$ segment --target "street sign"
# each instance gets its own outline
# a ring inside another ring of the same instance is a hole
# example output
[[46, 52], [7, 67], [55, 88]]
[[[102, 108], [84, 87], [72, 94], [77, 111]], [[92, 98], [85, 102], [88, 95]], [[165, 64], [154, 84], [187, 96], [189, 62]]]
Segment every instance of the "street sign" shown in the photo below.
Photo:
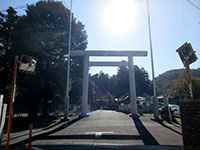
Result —
[[188, 66], [197, 60], [197, 57], [194, 50], [193, 49], [191, 43], [186, 42], [176, 50], [178, 53], [180, 57], [182, 62], [183, 62], [184, 66]]

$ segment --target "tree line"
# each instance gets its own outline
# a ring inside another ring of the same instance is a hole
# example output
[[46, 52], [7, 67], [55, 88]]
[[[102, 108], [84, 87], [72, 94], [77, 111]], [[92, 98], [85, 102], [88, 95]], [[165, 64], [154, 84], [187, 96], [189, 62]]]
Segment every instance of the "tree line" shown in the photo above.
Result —
[[[48, 101], [54, 99], [63, 107], [66, 88], [66, 82], [67, 60], [66, 56], [68, 53], [68, 43], [70, 10], [64, 6], [62, 2], [58, 1], [38, 1], [36, 4], [27, 5], [24, 15], [18, 15], [16, 10], [10, 6], [7, 10], [6, 13], [0, 12], [0, 94], [4, 94], [4, 101], [7, 100], [8, 87], [11, 79], [10, 75], [12, 70], [11, 70], [15, 56], [29, 55], [37, 61], [35, 73], [32, 75], [23, 73], [18, 71], [17, 78], [17, 86], [15, 104], [19, 104], [24, 106], [19, 107], [20, 111], [23, 109], [30, 112], [37, 112], [39, 108], [44, 111], [45, 115]], [[80, 85], [82, 77], [81, 69], [83, 68], [82, 57], [70, 58], [71, 64], [71, 97], [74, 97], [74, 103], [80, 99], [81, 92]], [[72, 37], [71, 50], [85, 50], [87, 46], [87, 34], [84, 26], [73, 14], [72, 25]]]
[[[120, 66], [119, 67], [116, 75], [109, 76], [109, 75], [104, 73], [101, 71], [100, 73], [92, 75], [90, 78], [93, 83], [95, 83], [95, 90], [99, 90], [106, 95], [109, 95], [113, 97], [114, 98], [119, 98], [123, 96], [128, 96], [129, 94], [129, 68], [126, 66], [122, 66], [124, 65]], [[136, 91], [136, 95], [139, 96], [151, 96], [152, 94], [152, 83], [147, 72], [144, 68], [139, 68], [138, 66], [134, 66], [135, 72]], [[94, 84], [92, 84], [90, 85], [94, 87]]]
[[[68, 53], [68, 43], [70, 10], [64, 6], [62, 2], [56, 1], [38, 1], [37, 3], [26, 6], [25, 14], [21, 15], [18, 15], [16, 10], [11, 7], [8, 8], [6, 13], [0, 12], [0, 94], [5, 94], [4, 101], [6, 101], [8, 97], [8, 86], [10, 83], [11, 78], [10, 76], [15, 56], [20, 56], [25, 55], [30, 56], [37, 61], [35, 73], [31, 75], [18, 70], [17, 77], [17, 86], [15, 102], [16, 108], [21, 112], [23, 111], [35, 114], [40, 110], [42, 110], [42, 114], [47, 114], [48, 101], [52, 100], [59, 104], [58, 109], [63, 110], [64, 104], [64, 99], [66, 92], [66, 84], [67, 60], [66, 56]], [[90, 76], [90, 81], [99, 86], [99, 90], [105, 91], [114, 97], [118, 97], [129, 94], [129, 78], [128, 67], [124, 66], [120, 66], [116, 75], [110, 76], [102, 72], [96, 75]], [[70, 78], [70, 103], [73, 104], [80, 105], [81, 96], [82, 94], [82, 81], [83, 61], [83, 57], [73, 57], [69, 59], [71, 63]], [[80, 50], [84, 51], [87, 47], [87, 34], [84, 26], [73, 14], [72, 25], [72, 35], [71, 50]], [[137, 66], [135, 66], [136, 84], [137, 96], [152, 95], [152, 84], [147, 73], [144, 69]], [[92, 93], [91, 88], [89, 90], [89, 95]]]

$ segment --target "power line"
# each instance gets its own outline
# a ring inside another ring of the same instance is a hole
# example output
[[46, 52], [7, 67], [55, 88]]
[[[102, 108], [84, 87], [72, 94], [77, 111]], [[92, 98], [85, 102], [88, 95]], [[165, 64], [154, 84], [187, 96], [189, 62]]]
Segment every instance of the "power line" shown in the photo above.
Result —
[[200, 12], [200, 7], [194, 3], [194, 2], [190, 0], [186, 0], [187, 2], [195, 8], [199, 10]]

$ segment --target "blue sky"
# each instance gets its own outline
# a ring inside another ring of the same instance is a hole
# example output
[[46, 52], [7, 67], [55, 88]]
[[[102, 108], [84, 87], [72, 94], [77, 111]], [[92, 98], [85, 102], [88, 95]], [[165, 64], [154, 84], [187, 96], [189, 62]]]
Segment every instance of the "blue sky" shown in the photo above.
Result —
[[[155, 74], [158, 75], [166, 71], [171, 69], [182, 68], [183, 66], [178, 56], [175, 51], [177, 47], [178, 47], [186, 41], [192, 42], [193, 47], [197, 52], [197, 56], [200, 58], [200, 11], [195, 8], [189, 4], [186, 0], [150, 0], [151, 19], [152, 35], [155, 69]], [[149, 47], [148, 31], [147, 24], [146, 5], [145, 0], [133, 0], [136, 8], [134, 11], [135, 15], [133, 28], [128, 33], [120, 34], [116, 34], [108, 30], [103, 22], [103, 12], [104, 8], [108, 5], [110, 0], [73, 0], [73, 11], [76, 17], [85, 25], [88, 36], [88, 49], [115, 50], [148, 50], [148, 57], [139, 58], [135, 58], [135, 64], [141, 67], [143, 67], [151, 74], [150, 56]], [[1, 1], [0, 9], [3, 10], [10, 6], [16, 7], [25, 5], [28, 3], [34, 3], [38, 0], [11, 0], [5, 1]], [[116, 67], [93, 67], [89, 70], [92, 74], [100, 71], [101, 70], [111, 75], [116, 73], [117, 69]], [[113, 61], [126, 60], [126, 58], [97, 58], [95, 57], [90, 60], [101, 61]], [[196, 61], [192, 66], [194, 68], [200, 67], [200, 61]], [[65, 0], [65, 5], [69, 7], [69, 0]], [[200, 2], [195, 3], [200, 6]], [[23, 10], [20, 10], [22, 14]], [[195, 2], [196, 0], [192, 0]]]

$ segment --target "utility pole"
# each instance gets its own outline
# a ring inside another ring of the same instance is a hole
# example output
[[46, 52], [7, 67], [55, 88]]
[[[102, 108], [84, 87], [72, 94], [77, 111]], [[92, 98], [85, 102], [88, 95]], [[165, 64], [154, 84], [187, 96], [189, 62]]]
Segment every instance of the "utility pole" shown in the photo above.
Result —
[[182, 126], [183, 140], [184, 146], [184, 150], [199, 149], [200, 149], [199, 142], [200, 135], [199, 130], [200, 122], [199, 118], [200, 110], [200, 101], [194, 99], [192, 89], [192, 72], [190, 68], [190, 65], [195, 62], [196, 62], [198, 58], [193, 49], [191, 43], [186, 42], [175, 51], [178, 53], [181, 60], [182, 61], [185, 68], [185, 77], [186, 85], [184, 86], [185, 92], [185, 98], [181, 101], [181, 114]]
[[186, 80], [188, 92], [187, 90], [187, 97], [188, 97], [193, 101], [192, 84], [192, 75], [190, 67], [190, 64], [194, 63], [198, 58], [197, 57], [194, 50], [193, 49], [191, 43], [185, 42], [182, 46], [177, 49], [176, 52], [178, 52], [178, 53], [180, 57], [182, 62], [183, 62], [185, 69]]
[[68, 118], [69, 112], [69, 103], [70, 105], [69, 100], [70, 100], [69, 93], [70, 77], [70, 62], [71, 46], [71, 39], [72, 23], [72, 18], [73, 20], [72, 15], [72, 0], [70, 0], [70, 10], [69, 23], [68, 42], [68, 52], [67, 67], [67, 83], [66, 88], [65, 103], [65, 111]]
[[147, 12], [148, 22], [148, 26], [149, 40], [150, 48], [151, 64], [152, 74], [153, 88], [153, 92], [154, 108], [154, 118], [157, 119], [158, 119], [158, 105], [156, 90], [156, 85], [155, 76], [154, 63], [153, 52], [152, 39], [151, 24], [151, 20], [150, 7], [149, 0], [146, 0]]

